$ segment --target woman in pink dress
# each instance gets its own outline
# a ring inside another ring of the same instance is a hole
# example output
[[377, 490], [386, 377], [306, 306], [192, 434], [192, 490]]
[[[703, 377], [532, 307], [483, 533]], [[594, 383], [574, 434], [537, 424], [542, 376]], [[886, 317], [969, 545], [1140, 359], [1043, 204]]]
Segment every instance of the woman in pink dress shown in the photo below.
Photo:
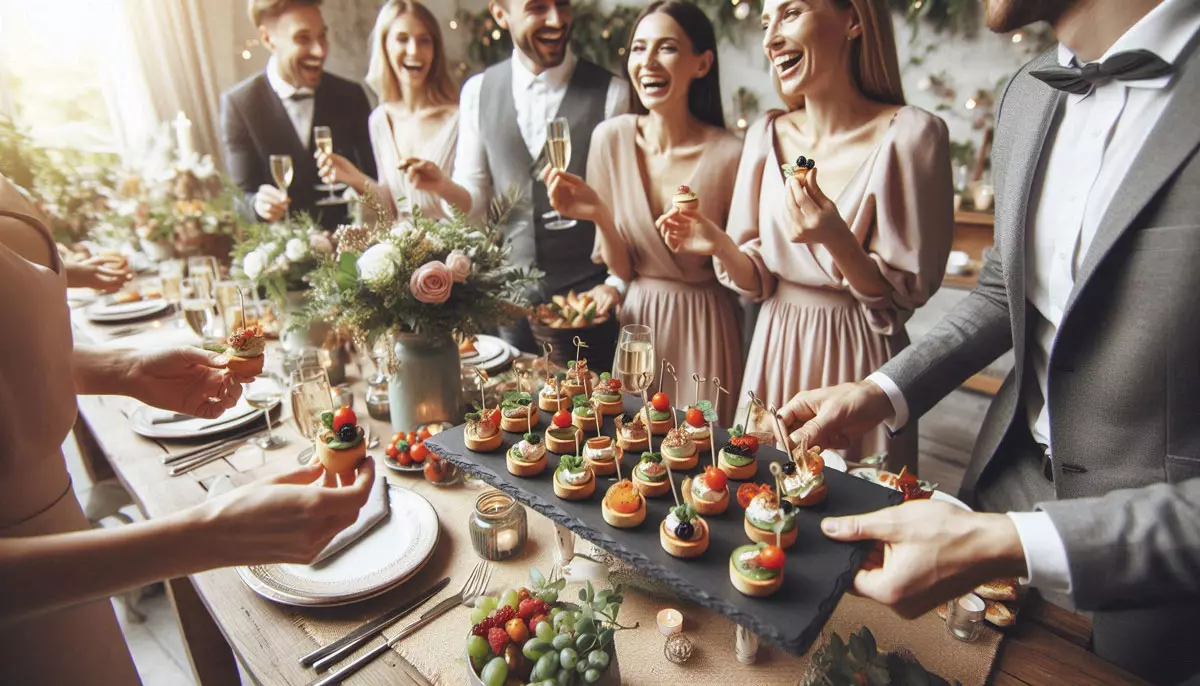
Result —
[[[740, 294], [763, 302], [741, 386], [780, 408], [797, 392], [865, 378], [909, 342], [903, 322], [939, 288], [952, 240], [953, 214], [947, 128], [940, 118], [903, 103], [890, 15], [883, 0], [766, 0], [763, 13], [764, 49], [789, 112], [773, 111], [748, 131], [726, 232], [700, 216], [674, 211], [660, 223], [664, 236], [682, 251], [712, 255], [721, 281]], [[882, 425], [851, 447], [846, 456], [850, 460], [887, 451], [889, 469], [917, 468], [916, 427], [890, 440]], [[786, 178], [783, 166], [802, 156], [815, 160], [815, 167]]]
[[371, 37], [371, 56], [366, 82], [379, 97], [380, 103], [369, 117], [369, 128], [379, 180], [369, 178], [343, 156], [316, 154], [324, 178], [345, 182], [361, 194], [371, 191], [398, 209], [400, 216], [408, 216], [418, 207], [422, 216], [438, 219], [446, 217], [440, 197], [425, 190], [425, 177], [450, 177], [458, 139], [458, 88], [450, 73], [439, 23], [430, 10], [416, 0], [388, 0], [379, 11]]
[[[722, 225], [727, 219], [733, 188], [732, 170], [741, 154], [741, 141], [724, 129], [714, 31], [704, 13], [691, 3], [668, 0], [651, 3], [636, 20], [627, 49], [627, 64], [637, 112], [603, 122], [593, 133], [586, 181], [568, 173], [554, 170], [547, 174], [550, 202], [565, 216], [593, 221], [598, 229], [593, 259], [605, 263], [612, 274], [629, 283], [619, 317], [623, 324], [643, 324], [653, 329], [657, 356], [672, 362], [682, 383], [674, 403], [680, 407], [691, 403], [691, 374], [721, 378], [723, 386], [735, 394], [741, 374], [740, 320], [733, 297], [718, 281], [708, 258], [669, 251], [654, 223], [671, 208], [678, 188], [686, 185], [698, 200], [698, 212]], [[722, 410], [726, 424], [733, 416], [733, 402], [726, 398]]]

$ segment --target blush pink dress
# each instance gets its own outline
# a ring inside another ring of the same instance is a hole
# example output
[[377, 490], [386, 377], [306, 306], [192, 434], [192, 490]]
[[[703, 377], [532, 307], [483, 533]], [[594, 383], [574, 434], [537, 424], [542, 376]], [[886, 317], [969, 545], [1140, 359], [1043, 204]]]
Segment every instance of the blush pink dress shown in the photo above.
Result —
[[[419, 207], [423, 216], [435, 219], [447, 218], [439, 196], [423, 191], [409, 189], [406, 173], [399, 171], [400, 156], [385, 105], [381, 104], [370, 115], [368, 125], [380, 183], [388, 189], [394, 201], [402, 197], [405, 201], [400, 204], [400, 216], [411, 215], [411, 208]], [[455, 113], [446, 123], [438, 134], [426, 142], [418, 156], [437, 165], [448, 178], [452, 175], [457, 143], [459, 114]]]
[[[727, 232], [756, 266], [756, 285], [751, 291], [737, 288], [718, 259], [715, 268], [722, 282], [741, 295], [763, 302], [749, 352], [742, 387], [780, 408], [797, 392], [864, 379], [909, 343], [904, 323], [940, 287], [953, 236], [953, 195], [947, 128], [940, 118], [911, 105], [898, 110], [879, 143], [835, 201], [842, 216], [892, 289], [885, 297], [870, 297], [852, 290], [824, 246], [790, 243], [791, 227], [784, 201], [786, 189], [776, 145], [775, 120], [781, 113], [773, 111], [749, 130], [740, 165]], [[845, 455], [851, 461], [887, 450], [889, 466], [917, 465], [915, 421], [891, 441], [882, 426], [867, 435]]]
[[[35, 209], [0, 175], [0, 222], [21, 223], [44, 238], [55, 259], [54, 270], [29, 262], [0, 242], [0, 322], [4, 322], [4, 335], [0, 337], [0, 538], [39, 536], [91, 528], [73, 492], [60, 446], [73, 426], [77, 408], [72, 367], [73, 344], [66, 295], [66, 278], [53, 241]], [[140, 683], [109, 599], [105, 599], [53, 612], [13, 624], [0, 623], [0, 684], [101, 684], [118, 686]], [[22, 589], [0, 588], [0, 594], [20, 593]]]
[[[663, 387], [679, 409], [694, 402], [693, 372], [710, 379], [716, 375], [730, 394], [721, 399], [721, 423], [727, 426], [733, 417], [742, 370], [741, 321], [735, 298], [718, 282], [710, 258], [670, 252], [654, 224], [669, 208], [651, 208], [645, 174], [638, 150], [637, 115], [623, 115], [601, 123], [593, 134], [586, 179], [613, 213], [617, 231], [627, 245], [635, 276], [630, 284], [619, 316], [623, 325], [642, 324], [653, 329], [657, 358], [669, 360], [675, 368], [681, 387], [673, 394], [669, 377]], [[734, 178], [733, 171], [741, 154], [741, 140], [725, 130], [710, 126], [703, 154], [688, 185], [699, 198], [699, 211], [720, 227], [728, 220]], [[598, 231], [593, 259], [599, 263], [601, 236]], [[713, 385], [704, 387], [702, 396], [713, 400]]]

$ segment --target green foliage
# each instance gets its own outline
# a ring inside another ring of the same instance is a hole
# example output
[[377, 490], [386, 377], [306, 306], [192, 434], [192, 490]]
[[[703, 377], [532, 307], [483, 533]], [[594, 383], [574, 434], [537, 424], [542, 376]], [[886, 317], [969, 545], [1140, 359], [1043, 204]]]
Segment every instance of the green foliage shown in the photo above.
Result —
[[507, 391], [503, 393], [502, 408], [503, 410], [515, 409], [519, 407], [529, 407], [532, 403], [532, 398], [528, 392], [516, 391]]
[[589, 408], [591, 407], [589, 398], [585, 394], [581, 394], [572, 397], [572, 401], [573, 409], [580, 408]]
[[873, 686], [950, 686], [946, 680], [925, 670], [915, 659], [893, 653], [880, 653], [871, 631], [864, 626], [857, 632], [850, 635], [848, 643], [834, 632], [828, 642], [814, 653], [809, 671], [802, 682], [806, 686], [860, 686], [866, 684]]
[[328, 429], [332, 431], [333, 429], [333, 424], [334, 416], [332, 412], [323, 412], [321, 415], [321, 421], [324, 426]]
[[524, 440], [531, 445], [537, 445], [542, 442], [542, 438], [541, 434], [535, 433], [526, 433], [522, 436]]
[[913, 28], [912, 39], [916, 39], [921, 24], [926, 23], [931, 25], [937, 33], [947, 32], [953, 35], [975, 36], [979, 27], [979, 0], [890, 0], [890, 5], [893, 10], [904, 14], [909, 25]]
[[584, 467], [584, 460], [581, 456], [573, 455], [563, 455], [560, 459], [559, 468], [571, 472], [576, 472], [581, 471]]
[[[515, 269], [508, 265], [510, 247], [505, 244], [499, 228], [517, 205], [511, 194], [505, 194], [492, 206], [486, 225], [472, 226], [464, 214], [456, 212], [450, 220], [436, 221], [415, 212], [413, 218], [399, 222], [383, 221], [367, 228], [368, 246], [362, 253], [344, 250], [337, 259], [319, 263], [309, 276], [311, 287], [308, 306], [300, 315], [300, 323], [325, 320], [364, 337], [369, 343], [388, 332], [417, 334], [431, 339], [456, 333], [469, 336], [479, 334], [512, 319], [512, 304], [524, 304], [528, 290], [539, 282], [542, 274], [535, 270]], [[462, 252], [471, 258], [472, 268], [464, 283], [454, 283], [449, 298], [440, 305], [420, 302], [410, 290], [410, 280], [416, 270], [430, 261], [445, 262], [452, 250]], [[393, 275], [376, 283], [367, 284], [360, 276], [358, 267], [361, 257], [376, 247], [388, 253]]]
[[641, 463], [653, 464], [662, 463], [662, 457], [660, 453], [647, 452], [643, 452], [640, 459]]
[[706, 422], [714, 422], [718, 421], [718, 417], [714, 409], [712, 402], [707, 400], [701, 400], [696, 403], [695, 408], [701, 411]]
[[697, 517], [697, 510], [690, 504], [684, 503], [673, 507], [670, 510], [680, 522], [688, 522]]

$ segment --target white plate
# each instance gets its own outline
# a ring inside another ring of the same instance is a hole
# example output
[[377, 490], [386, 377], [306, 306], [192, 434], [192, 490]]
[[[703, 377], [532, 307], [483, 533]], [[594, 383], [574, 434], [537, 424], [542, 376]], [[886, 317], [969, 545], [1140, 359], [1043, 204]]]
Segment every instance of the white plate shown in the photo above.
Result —
[[262, 410], [249, 406], [244, 397], [237, 404], [215, 419], [193, 418], [175, 422], [154, 424], [153, 418], [173, 415], [171, 413], [144, 405], [134, 412], [131, 418], [131, 424], [134, 431], [143, 437], [159, 439], [184, 439], [199, 438], [216, 435], [235, 430], [260, 419], [262, 415]]
[[509, 347], [502, 339], [487, 335], [478, 335], [474, 343], [477, 353], [470, 355], [460, 355], [460, 360], [463, 364], [474, 365], [486, 364], [500, 357], [509, 351]]
[[[930, 499], [948, 503], [968, 511], [972, 511], [972, 509], [962, 501], [955, 497], [939, 490], [934, 490]], [[880, 470], [875, 468], [856, 468], [850, 472], [851, 475], [856, 476], [888, 488], [893, 488], [878, 481], [878, 474]]]
[[161, 313], [169, 308], [170, 304], [162, 299], [154, 299], [128, 303], [114, 303], [108, 302], [98, 303], [89, 308], [87, 312], [88, 319], [94, 322], [115, 323], [135, 320]]
[[390, 485], [388, 491], [390, 499], [390, 512], [388, 517], [347, 548], [317, 565], [287, 564], [263, 565], [237, 568], [238, 575], [251, 589], [266, 599], [285, 604], [303, 606], [330, 606], [347, 604], [380, 595], [410, 578], [420, 570], [432, 556], [439, 539], [439, 524], [436, 511], [426, 499], [412, 491], [396, 485]]

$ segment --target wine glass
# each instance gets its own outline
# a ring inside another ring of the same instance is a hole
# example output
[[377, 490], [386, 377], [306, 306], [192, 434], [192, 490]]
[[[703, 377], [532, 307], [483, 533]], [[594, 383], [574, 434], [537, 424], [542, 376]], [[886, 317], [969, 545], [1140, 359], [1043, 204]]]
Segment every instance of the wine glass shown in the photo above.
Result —
[[[333, 411], [331, 387], [326, 371], [322, 367], [308, 366], [294, 370], [290, 379], [290, 396], [293, 422], [302, 436], [315, 443], [323, 428], [321, 417], [323, 413]], [[315, 454], [315, 445], [311, 445], [298, 455], [298, 460], [301, 465], [309, 464]]]
[[271, 426], [270, 410], [281, 402], [284, 390], [281, 380], [273, 374], [265, 373], [254, 378], [251, 382], [243, 384], [243, 395], [248, 405], [257, 409], [263, 410], [268, 434], [255, 442], [261, 449], [270, 450], [286, 444], [288, 439], [273, 434]]
[[612, 376], [621, 382], [622, 388], [639, 395], [644, 389], [648, 388], [654, 377], [655, 352], [652, 328], [642, 325], [626, 325], [621, 330], [612, 369]]
[[293, 161], [290, 155], [278, 155], [272, 154], [269, 159], [270, 163], [270, 170], [276, 185], [286, 194], [292, 182], [294, 173]]
[[[546, 143], [546, 156], [552, 168], [556, 170], [565, 171], [569, 165], [571, 158], [571, 140], [568, 119], [559, 117], [551, 120], [547, 124]], [[561, 230], [573, 228], [578, 224], [575, 220], [562, 218], [556, 210], [553, 214], [554, 219], [545, 224], [545, 228], [549, 230]]]
[[[333, 138], [331, 128], [327, 126], [315, 126], [313, 130], [314, 142], [316, 148], [327, 155], [333, 155]], [[335, 195], [334, 191], [343, 188], [343, 184], [328, 184], [322, 183], [315, 186], [317, 190], [329, 192], [328, 197], [317, 200], [315, 204], [319, 206], [341, 204], [345, 200]]]
[[213, 282], [205, 276], [190, 276], [182, 280], [180, 306], [185, 320], [190, 328], [207, 343], [215, 341], [214, 327], [218, 317], [217, 312], [217, 302], [212, 289]]

